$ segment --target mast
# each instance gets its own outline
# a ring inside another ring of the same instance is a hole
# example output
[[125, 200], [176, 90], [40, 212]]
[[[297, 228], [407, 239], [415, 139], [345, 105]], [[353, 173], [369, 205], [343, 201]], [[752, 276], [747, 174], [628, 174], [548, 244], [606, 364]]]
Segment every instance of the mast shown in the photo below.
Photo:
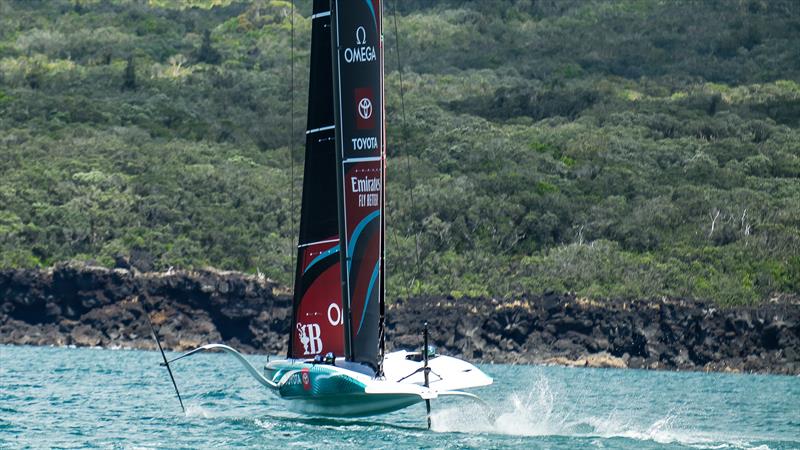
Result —
[[[385, 353], [385, 269], [385, 224], [386, 214], [381, 214], [380, 265], [379, 316], [379, 360], [378, 375], [383, 376], [383, 361]], [[381, 178], [382, 182], [381, 199], [382, 208], [385, 208], [386, 191], [385, 186], [387, 186], [386, 181], [386, 119], [385, 104], [382, 100], [380, 109], [381, 117], [381, 135], [382, 137], [380, 150], [381, 154]], [[382, 23], [383, 13], [383, 2], [380, 2], [379, 11], [380, 51], [380, 90], [382, 99], [385, 91], [384, 58], [384, 44]]]
[[380, 372], [382, 360], [383, 261], [384, 159], [384, 123], [381, 0], [331, 0], [331, 29], [336, 152], [337, 202], [338, 206], [342, 305], [345, 317], [345, 355], [348, 360], [364, 363]]

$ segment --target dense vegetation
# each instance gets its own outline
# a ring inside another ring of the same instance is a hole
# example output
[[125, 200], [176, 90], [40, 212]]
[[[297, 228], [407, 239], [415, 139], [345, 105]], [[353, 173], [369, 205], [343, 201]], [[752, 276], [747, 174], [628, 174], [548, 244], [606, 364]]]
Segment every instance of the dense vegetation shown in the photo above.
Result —
[[[795, 0], [725, 0], [694, 2], [643, 0], [399, 0], [396, 36], [390, 0], [385, 17], [390, 167], [388, 241], [389, 295], [430, 294], [513, 296], [550, 289], [594, 297], [682, 296], [716, 300], [723, 304], [757, 302], [779, 293], [800, 291], [800, 8]], [[65, 259], [87, 259], [111, 266], [117, 256], [128, 256], [143, 268], [207, 267], [261, 272], [286, 284], [291, 278], [291, 244], [299, 208], [310, 23], [310, 0], [299, 1], [293, 17], [290, 2], [275, 0], [0, 0], [0, 267], [46, 266]], [[295, 29], [294, 90], [290, 87], [291, 20]], [[292, 91], [294, 95], [294, 153], [289, 152]], [[399, 34], [402, 72], [394, 49]], [[401, 110], [401, 72], [406, 118]]]

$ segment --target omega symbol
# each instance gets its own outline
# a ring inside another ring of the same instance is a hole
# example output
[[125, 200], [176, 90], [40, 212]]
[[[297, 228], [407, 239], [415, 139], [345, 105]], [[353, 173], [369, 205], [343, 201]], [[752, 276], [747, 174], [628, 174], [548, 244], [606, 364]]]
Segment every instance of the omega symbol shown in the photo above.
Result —
[[364, 27], [363, 26], [359, 26], [356, 30], [356, 44], [358, 45], [362, 45], [366, 44], [366, 31]]

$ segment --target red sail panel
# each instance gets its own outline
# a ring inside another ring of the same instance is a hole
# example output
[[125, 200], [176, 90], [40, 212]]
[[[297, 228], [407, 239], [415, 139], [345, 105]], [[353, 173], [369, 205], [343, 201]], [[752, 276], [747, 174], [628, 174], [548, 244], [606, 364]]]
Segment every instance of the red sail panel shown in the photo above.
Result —
[[292, 334], [291, 357], [298, 358], [309, 357], [330, 352], [340, 356], [344, 355], [344, 329], [343, 324], [344, 314], [341, 307], [341, 296], [340, 281], [341, 271], [338, 239], [331, 239], [326, 242], [313, 244], [302, 247], [298, 267], [302, 270], [301, 279], [301, 291], [296, 293], [300, 300], [295, 311]]
[[382, 178], [382, 164], [380, 160], [345, 164], [345, 191], [346, 230], [348, 234], [347, 246], [348, 282], [350, 298], [351, 332], [355, 355], [365, 355], [369, 349], [377, 351], [380, 292], [383, 288], [380, 277], [381, 263], [381, 224], [383, 179]]
[[377, 0], [332, 0], [332, 37], [335, 46], [333, 51], [337, 157], [339, 165], [340, 215], [344, 288], [343, 298], [348, 320], [345, 326], [349, 333], [349, 346], [348, 359], [367, 364], [378, 370], [380, 366], [380, 345], [383, 280], [383, 226], [384, 154], [383, 73], [381, 29], [381, 2]]

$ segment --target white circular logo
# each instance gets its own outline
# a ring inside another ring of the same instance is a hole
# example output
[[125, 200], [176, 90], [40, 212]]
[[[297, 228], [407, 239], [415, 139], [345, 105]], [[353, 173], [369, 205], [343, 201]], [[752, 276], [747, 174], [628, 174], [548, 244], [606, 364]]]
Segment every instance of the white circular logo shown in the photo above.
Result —
[[331, 303], [328, 308], [327, 315], [329, 322], [332, 326], [336, 326], [342, 324], [342, 316], [341, 311], [339, 307], [336, 303]]
[[360, 100], [358, 104], [358, 113], [361, 118], [366, 120], [370, 118], [372, 114], [372, 104], [370, 99], [365, 97]]

